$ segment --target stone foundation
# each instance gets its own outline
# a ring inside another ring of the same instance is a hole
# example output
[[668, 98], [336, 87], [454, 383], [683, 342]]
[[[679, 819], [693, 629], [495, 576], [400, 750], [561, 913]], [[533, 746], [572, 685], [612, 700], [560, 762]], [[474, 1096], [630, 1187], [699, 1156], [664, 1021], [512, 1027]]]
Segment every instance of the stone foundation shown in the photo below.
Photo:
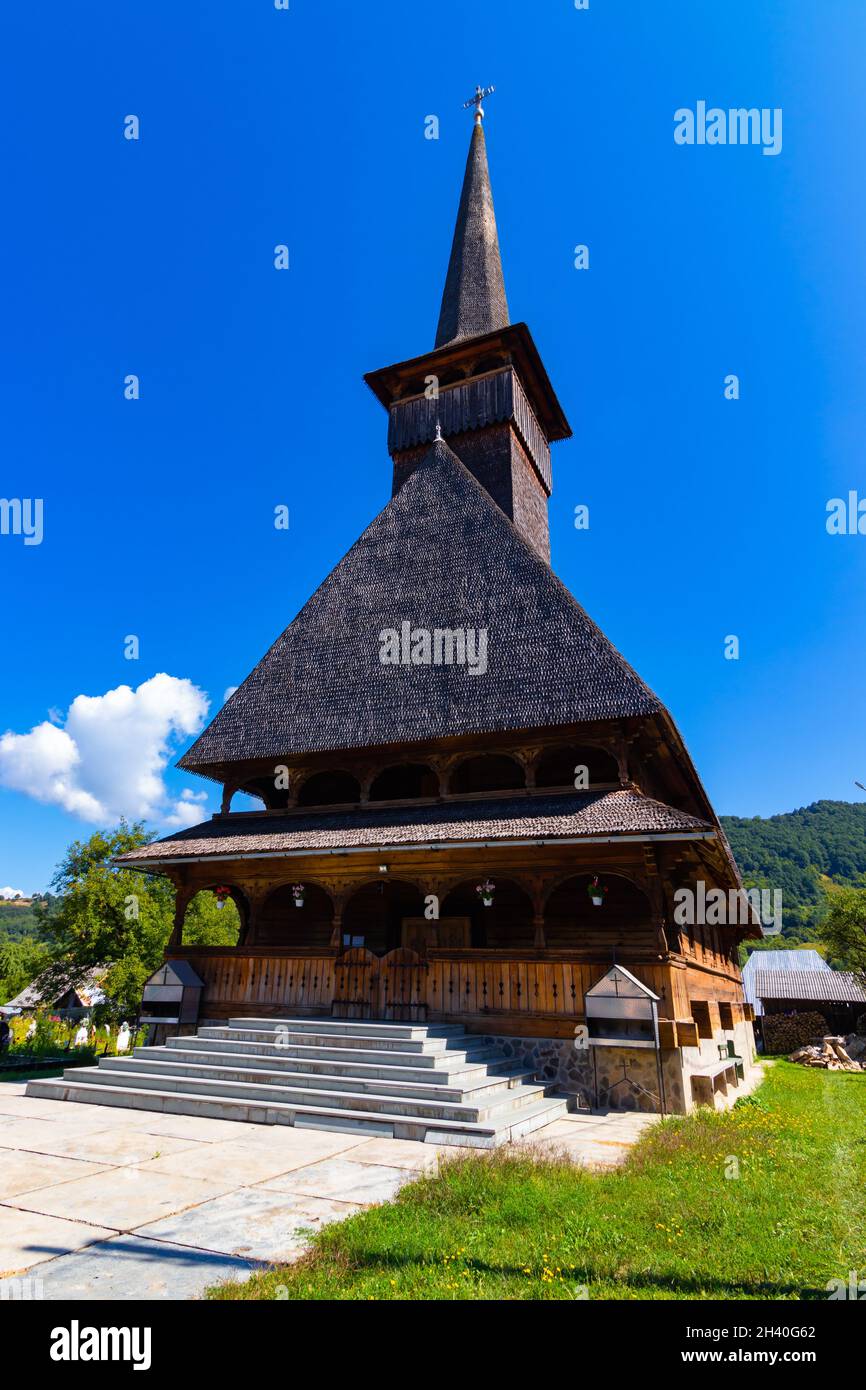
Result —
[[[659, 1113], [657, 1060], [655, 1050], [624, 1047], [575, 1047], [572, 1039], [499, 1036], [490, 1037], [502, 1056], [532, 1069], [539, 1080], [573, 1097], [578, 1109], [605, 1109]], [[705, 1074], [702, 1069], [720, 1061], [719, 1049], [730, 1035], [730, 1030], [693, 1047], [661, 1050], [666, 1113], [686, 1114], [699, 1105], [693, 1093], [692, 1076]], [[748, 1090], [756, 1062], [752, 1024], [739, 1022], [733, 1031], [736, 1050], [742, 1061], [744, 1076], [738, 1087], [717, 1087], [713, 1097], [717, 1108], [725, 1108], [736, 1100], [738, 1092]]]

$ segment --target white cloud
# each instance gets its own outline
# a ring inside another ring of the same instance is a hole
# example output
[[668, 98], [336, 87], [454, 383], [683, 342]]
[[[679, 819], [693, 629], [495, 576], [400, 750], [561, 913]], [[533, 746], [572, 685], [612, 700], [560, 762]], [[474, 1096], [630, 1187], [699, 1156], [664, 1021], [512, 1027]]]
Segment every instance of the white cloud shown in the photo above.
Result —
[[90, 823], [105, 823], [123, 816], [131, 820], [144, 819], [172, 826], [192, 825], [201, 818], [201, 805], [208, 793], [184, 794], [173, 801], [162, 777], [177, 740], [191, 737], [201, 729], [209, 706], [208, 697], [188, 680], [159, 673], [134, 689], [125, 684], [100, 696], [78, 695], [70, 706], [62, 728], [47, 720], [23, 735], [9, 732], [0, 737], [0, 785], [22, 792], [41, 802], [56, 805]]
[[223, 703], [226, 703], [229, 699], [236, 691], [239, 688], [236, 686], [228, 686], [225, 691], [223, 697]]
[[203, 804], [207, 801], [208, 793], [204, 791], [195, 793], [188, 789], [184, 789], [171, 814], [166, 817], [166, 824], [178, 828], [183, 828], [200, 823], [202, 818]]
[[7, 886], [0, 888], [0, 899], [10, 900], [16, 897], [26, 897], [29, 896], [22, 891]]

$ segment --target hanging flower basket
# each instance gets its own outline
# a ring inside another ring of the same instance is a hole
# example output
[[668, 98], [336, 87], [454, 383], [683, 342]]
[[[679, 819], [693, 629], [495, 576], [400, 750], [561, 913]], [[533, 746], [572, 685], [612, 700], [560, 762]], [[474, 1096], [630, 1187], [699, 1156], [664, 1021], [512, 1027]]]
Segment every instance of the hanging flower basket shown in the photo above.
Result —
[[476, 892], [480, 895], [483, 906], [489, 909], [493, 904], [493, 897], [495, 890], [495, 883], [489, 879], [476, 886]]
[[304, 905], [305, 884], [297, 884], [292, 886], [292, 892], [295, 906], [301, 909]]
[[593, 905], [599, 907], [603, 905], [605, 896], [608, 891], [607, 887], [601, 884], [597, 875], [595, 875], [588, 885], [587, 890]]
[[227, 886], [221, 886], [214, 889], [217, 902], [217, 908], [222, 909], [231, 896], [231, 889]]

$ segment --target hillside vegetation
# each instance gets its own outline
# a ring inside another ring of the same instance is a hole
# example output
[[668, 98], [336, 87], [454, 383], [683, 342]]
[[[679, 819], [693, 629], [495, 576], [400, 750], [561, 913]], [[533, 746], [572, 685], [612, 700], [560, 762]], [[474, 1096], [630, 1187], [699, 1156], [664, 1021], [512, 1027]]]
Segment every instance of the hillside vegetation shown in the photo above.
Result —
[[720, 817], [747, 886], [781, 889], [783, 896], [783, 937], [766, 939], [761, 945], [770, 949], [815, 942], [817, 927], [828, 911], [825, 889], [832, 885], [866, 887], [866, 803], [819, 801], [807, 807], [768, 818]]

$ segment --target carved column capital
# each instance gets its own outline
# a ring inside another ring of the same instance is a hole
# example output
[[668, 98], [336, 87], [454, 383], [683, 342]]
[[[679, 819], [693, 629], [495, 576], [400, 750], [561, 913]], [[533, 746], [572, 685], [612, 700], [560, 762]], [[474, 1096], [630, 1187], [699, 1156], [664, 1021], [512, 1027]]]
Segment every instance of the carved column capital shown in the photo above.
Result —
[[447, 796], [450, 791], [450, 779], [455, 766], [468, 755], [464, 752], [447, 754], [435, 754], [426, 760], [436, 773], [439, 779], [439, 796]]

